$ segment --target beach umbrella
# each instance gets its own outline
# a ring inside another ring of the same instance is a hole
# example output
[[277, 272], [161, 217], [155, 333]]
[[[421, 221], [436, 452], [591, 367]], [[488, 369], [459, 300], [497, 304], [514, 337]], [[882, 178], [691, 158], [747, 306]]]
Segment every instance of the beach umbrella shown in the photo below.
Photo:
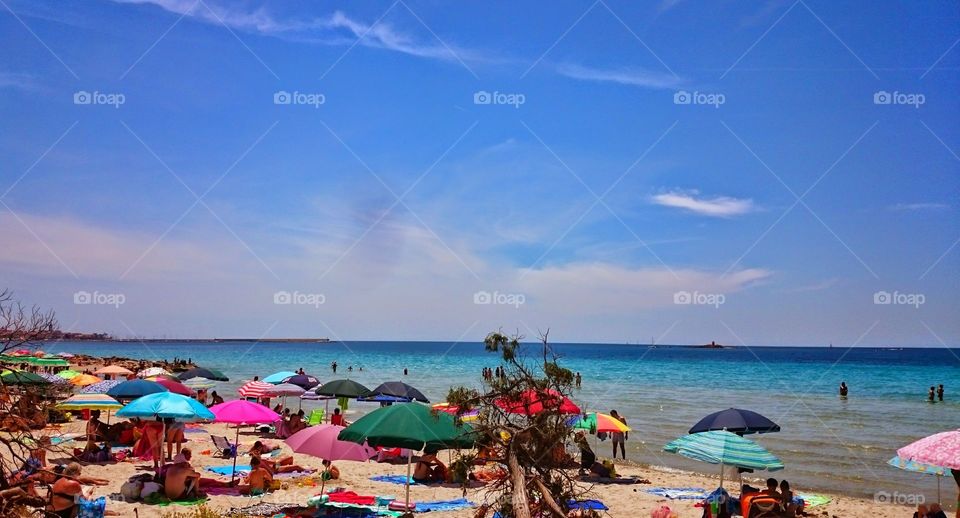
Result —
[[155, 382], [169, 390], [171, 392], [186, 396], [192, 396], [194, 391], [182, 383], [164, 378], [160, 378], [158, 377]]
[[362, 402], [398, 403], [408, 403], [414, 400], [410, 398], [388, 395], [378, 394], [377, 395], [367, 396], [357, 398], [357, 401]]
[[952, 469], [926, 464], [904, 459], [897, 455], [888, 461], [888, 464], [897, 468], [907, 471], [926, 474], [931, 474], [937, 476], [937, 487], [938, 493], [937, 502], [941, 502], [941, 478], [952, 474]]
[[137, 373], [137, 377], [142, 378], [148, 378], [161, 375], [170, 375], [170, 372], [160, 367], [151, 367], [141, 371]]
[[76, 394], [56, 405], [56, 408], [62, 410], [99, 410], [114, 411], [122, 408], [123, 404], [108, 395], [102, 394]]
[[[239, 445], [239, 430], [242, 425], [268, 424], [281, 420], [280, 416], [267, 407], [256, 403], [244, 400], [235, 400], [211, 406], [209, 410], [214, 414], [216, 422], [235, 424], [237, 432], [234, 444]], [[238, 455], [233, 455], [233, 472], [231, 476], [231, 482], [233, 482], [236, 470], [236, 460]]]
[[300, 396], [306, 392], [303, 388], [294, 384], [284, 383], [275, 385], [268, 391], [268, 395], [273, 397], [292, 396]]
[[105, 394], [112, 388], [124, 382], [124, 380], [105, 380], [82, 387], [79, 393], [90, 394], [96, 393]]
[[493, 404], [509, 413], [525, 415], [535, 415], [545, 411], [551, 411], [563, 414], [581, 414], [580, 409], [568, 398], [553, 389], [537, 390], [529, 389], [522, 392], [518, 400], [513, 400], [502, 398], [495, 400]]
[[[447, 413], [455, 416], [459, 411], [459, 407], [451, 405], [445, 402], [432, 404], [433, 409], [438, 411]], [[479, 416], [479, 409], [474, 409], [460, 415], [460, 419], [465, 422], [475, 421]]]
[[36, 373], [41, 377], [54, 384], [69, 384], [68, 380], [54, 374], [48, 373]]
[[269, 392], [274, 386], [268, 383], [265, 383], [261, 381], [249, 381], [238, 389], [238, 394], [244, 398], [252, 398], [259, 399], [265, 397], [271, 397]]
[[317, 395], [326, 396], [352, 398], [360, 397], [371, 391], [368, 388], [354, 381], [347, 379], [341, 380], [333, 380], [323, 384], [314, 391]]
[[67, 359], [75, 357], [77, 355], [67, 352], [59, 352], [61, 353], [56, 353], [55, 355], [63, 358], [67, 358]]
[[418, 389], [399, 381], [389, 381], [383, 383], [362, 396], [364, 398], [369, 398], [375, 396], [391, 396], [404, 399], [420, 401], [424, 403], [431, 403]]
[[[364, 462], [377, 454], [376, 450], [365, 444], [359, 444], [348, 441], [339, 440], [338, 435], [345, 428], [341, 426], [322, 424], [306, 428], [290, 436], [285, 442], [292, 448], [294, 452], [308, 455], [329, 461], [344, 460]], [[326, 477], [321, 477], [322, 480], [320, 494], [324, 491]]]
[[210, 389], [216, 386], [216, 381], [201, 377], [194, 377], [196, 378], [191, 378], [183, 382], [183, 386], [184, 385], [192, 390], [197, 391]]
[[730, 408], [706, 416], [689, 429], [690, 434], [714, 430], [724, 430], [741, 435], [756, 433], [780, 432], [780, 426], [769, 419], [758, 413], [749, 410]]
[[179, 380], [184, 381], [196, 377], [202, 377], [213, 380], [220, 381], [229, 381], [229, 379], [221, 372], [215, 369], [197, 367], [183, 372], [178, 375]]
[[415, 402], [407, 404], [382, 407], [362, 417], [339, 433], [337, 439], [375, 447], [380, 446], [392, 448], [399, 447], [409, 449], [406, 482], [406, 508], [410, 508], [409, 487], [412, 454], [412, 450], [456, 448], [471, 448], [475, 442], [475, 435], [469, 424], [457, 424], [452, 416], [446, 413], [434, 411], [431, 407]]
[[139, 379], [122, 382], [107, 390], [106, 394], [114, 398], [132, 400], [147, 395], [160, 392], [168, 392], [167, 388], [156, 382]]
[[46, 385], [51, 383], [51, 382], [39, 375], [34, 373], [23, 371], [12, 371], [0, 376], [0, 380], [5, 385]]
[[111, 365], [99, 369], [94, 372], [95, 375], [103, 377], [112, 376], [123, 376], [125, 377], [134, 374], [133, 371], [117, 365]]
[[683, 436], [669, 443], [664, 447], [664, 451], [675, 453], [688, 458], [721, 466], [721, 476], [720, 487], [723, 487], [723, 466], [730, 466], [758, 470], [776, 471], [784, 468], [782, 461], [757, 443], [731, 432], [721, 430], [695, 433]]
[[104, 381], [95, 376], [87, 374], [80, 374], [69, 379], [71, 383], [76, 386], [83, 387]]
[[960, 488], [960, 429], [939, 433], [926, 437], [897, 450], [897, 454], [902, 460], [950, 469], [955, 480]]
[[287, 378], [292, 377], [297, 375], [297, 372], [287, 371], [279, 371], [264, 378], [261, 380], [267, 383], [275, 384], [279, 384], [283, 382]]
[[69, 380], [81, 374], [80, 372], [73, 370], [68, 369], [58, 372], [56, 375], [62, 378]]
[[566, 422], [572, 428], [586, 430], [593, 434], [600, 432], [613, 433], [618, 432], [622, 433], [632, 431], [628, 426], [618, 419], [607, 414], [597, 413], [589, 413], [585, 415], [572, 417]]
[[69, 366], [69, 362], [61, 358], [57, 357], [46, 357], [42, 358], [38, 358], [34, 359], [31, 363], [37, 366], [48, 367]]
[[296, 375], [288, 377], [282, 380], [283, 383], [296, 385], [306, 390], [320, 385], [320, 382], [315, 376], [305, 375]]
[[159, 392], [135, 399], [118, 412], [116, 416], [128, 418], [133, 417], [149, 418], [154, 417], [169, 418], [185, 422], [194, 422], [206, 420], [213, 420], [215, 417], [213, 413], [199, 402], [191, 398], [170, 392]]

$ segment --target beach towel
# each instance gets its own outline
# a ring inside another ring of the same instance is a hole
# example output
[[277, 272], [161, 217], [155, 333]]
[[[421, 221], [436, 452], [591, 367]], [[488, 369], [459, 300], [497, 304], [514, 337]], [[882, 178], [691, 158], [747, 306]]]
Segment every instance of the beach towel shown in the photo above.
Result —
[[669, 499], [688, 500], [704, 500], [708, 495], [703, 488], [691, 487], [679, 487], [673, 488], [661, 487], [647, 488], [645, 492], [658, 496], [664, 497]]
[[239, 490], [235, 487], [211, 487], [207, 488], [202, 489], [207, 495], [212, 496], [242, 496]]
[[[370, 477], [371, 481], [383, 482], [400, 485], [406, 485], [408, 478], [404, 475], [378, 475]], [[409, 481], [411, 485], [421, 485], [410, 477]]]
[[599, 500], [584, 500], [580, 501], [570, 500], [568, 504], [569, 509], [574, 510], [609, 510], [609, 508]]
[[250, 465], [237, 465], [235, 472], [233, 466], [211, 466], [204, 468], [208, 471], [225, 476], [231, 476], [235, 473], [239, 475], [244, 475], [250, 472], [252, 469]]
[[257, 504], [240, 508], [232, 508], [227, 512], [226, 516], [240, 516], [244, 517], [255, 516], [274, 516], [281, 513], [286, 509], [296, 509], [300, 508], [299, 504], [282, 504], [261, 502]]
[[830, 498], [822, 495], [812, 494], [797, 494], [793, 502], [799, 504], [803, 503], [806, 508], [810, 508], [825, 505], [831, 501]]
[[422, 502], [415, 504], [415, 512], [450, 511], [475, 507], [474, 503], [469, 501], [465, 498], [461, 498], [459, 499], [442, 501]]
[[633, 484], [644, 483], [643, 479], [636, 477], [615, 477], [617, 478], [594, 476], [584, 476], [580, 477], [580, 481], [596, 484]]
[[342, 491], [328, 494], [328, 504], [348, 504], [358, 506], [373, 506], [377, 499], [373, 496], [369, 496], [359, 495], [352, 491]]

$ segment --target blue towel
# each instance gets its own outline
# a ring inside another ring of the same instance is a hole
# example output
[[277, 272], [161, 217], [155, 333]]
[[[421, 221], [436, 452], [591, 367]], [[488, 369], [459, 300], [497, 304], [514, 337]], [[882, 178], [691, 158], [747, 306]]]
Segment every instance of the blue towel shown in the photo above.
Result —
[[450, 511], [474, 507], [476, 505], [464, 498], [444, 501], [424, 502], [416, 503], [416, 512], [445, 511]]
[[[234, 470], [233, 466], [216, 466], [214, 467], [207, 467], [206, 470], [221, 475], [227, 476], [231, 476], [234, 474]], [[252, 469], [250, 465], [236, 465], [236, 474], [242, 474], [249, 473]]]
[[[403, 475], [380, 475], [376, 476], [370, 477], [370, 480], [379, 482], [383, 482], [400, 485], [406, 485], [407, 481], [407, 477]], [[418, 485], [419, 483], [415, 481], [411, 478], [409, 479], [410, 485]]]
[[574, 510], [580, 509], [583, 510], [609, 510], [609, 508], [599, 500], [584, 500], [580, 501], [570, 500], [568, 504], [569, 509]]
[[707, 493], [703, 488], [691, 487], [679, 487], [675, 488], [657, 487], [657, 488], [648, 488], [645, 492], [658, 496], [664, 497], [669, 499], [690, 500], [702, 500], [707, 497]]

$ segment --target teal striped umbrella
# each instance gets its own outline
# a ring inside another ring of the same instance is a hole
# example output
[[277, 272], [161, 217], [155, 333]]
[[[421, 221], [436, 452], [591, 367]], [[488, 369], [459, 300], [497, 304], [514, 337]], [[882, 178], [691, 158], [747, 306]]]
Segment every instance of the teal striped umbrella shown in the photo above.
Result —
[[669, 443], [664, 447], [665, 451], [678, 454], [685, 457], [704, 462], [721, 465], [721, 488], [723, 483], [723, 466], [733, 466], [750, 469], [776, 471], [784, 468], [782, 461], [757, 443], [733, 433], [723, 430], [715, 430], [686, 435]]

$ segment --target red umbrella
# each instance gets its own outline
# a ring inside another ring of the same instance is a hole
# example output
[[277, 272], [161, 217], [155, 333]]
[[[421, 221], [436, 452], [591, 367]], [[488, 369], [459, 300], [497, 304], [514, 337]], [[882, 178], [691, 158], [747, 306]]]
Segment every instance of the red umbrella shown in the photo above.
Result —
[[502, 398], [495, 401], [495, 405], [509, 413], [527, 415], [535, 415], [545, 411], [553, 411], [563, 414], [581, 414], [580, 409], [568, 398], [554, 390], [548, 389], [540, 391], [530, 389], [523, 392], [518, 400], [509, 400]]
[[155, 382], [165, 387], [171, 392], [182, 395], [187, 396], [192, 396], [193, 392], [190, 388], [178, 382], [163, 378], [158, 377]]

